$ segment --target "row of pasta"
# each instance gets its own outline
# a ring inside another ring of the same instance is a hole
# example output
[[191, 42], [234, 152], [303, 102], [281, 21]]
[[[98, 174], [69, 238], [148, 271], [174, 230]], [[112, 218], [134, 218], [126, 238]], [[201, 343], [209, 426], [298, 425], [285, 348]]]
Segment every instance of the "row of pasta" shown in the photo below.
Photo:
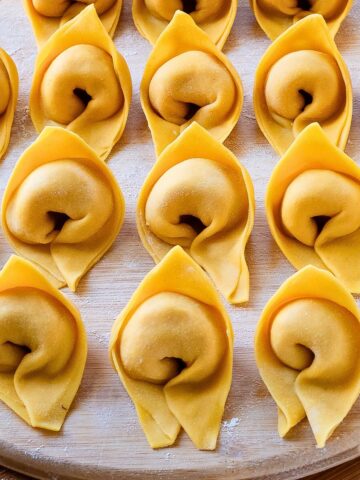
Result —
[[[110, 358], [136, 407], [140, 422], [151, 447], [158, 448], [173, 444], [182, 426], [199, 449], [215, 449], [232, 375], [233, 333], [231, 322], [217, 290], [232, 304], [246, 303], [251, 293], [245, 248], [253, 228], [255, 211], [254, 186], [245, 166], [223, 144], [241, 116], [243, 92], [240, 76], [221, 49], [229, 33], [236, 14], [236, 2], [215, 2], [204, 12], [193, 9], [194, 2], [182, 2], [182, 11], [151, 0], [132, 4], [137, 29], [155, 45], [145, 66], [140, 91], [143, 110], [149, 124], [157, 158], [138, 195], [136, 222], [141, 241], [158, 265], [146, 275], [112, 328]], [[122, 226], [125, 208], [122, 192], [106, 160], [125, 129], [132, 93], [130, 70], [111, 39], [120, 15], [121, 2], [96, 2], [86, 7], [71, 3], [66, 10], [53, 12], [45, 0], [25, 3], [39, 45], [29, 103], [31, 119], [40, 135], [17, 160], [2, 199], [2, 229], [12, 249], [24, 259], [13, 255], [0, 273], [0, 386], [0, 398], [31, 426], [59, 431], [80, 384], [84, 370], [87, 348], [85, 329], [77, 308], [57, 289], [67, 285], [74, 291], [82, 277], [98, 262], [114, 242]], [[283, 254], [300, 271], [283, 284], [264, 309], [257, 328], [255, 350], [260, 373], [279, 408], [279, 432], [281, 437], [307, 416], [318, 445], [322, 447], [350, 409], [360, 393], [360, 313], [351, 293], [360, 293], [359, 219], [356, 208], [360, 199], [360, 168], [344, 153], [352, 118], [352, 92], [350, 75], [333, 38], [352, 2], [341, 2], [344, 8], [314, 12], [309, 1], [277, 13], [275, 1], [252, 1], [259, 24], [274, 41], [259, 62], [254, 84], [254, 109], [259, 126], [275, 150], [282, 155], [269, 180], [265, 207], [270, 231]], [[6, 154], [17, 98], [18, 78], [15, 64], [4, 51], [0, 51], [0, 84], [5, 95], [0, 98], [0, 155]], [[230, 6], [219, 22], [209, 22], [217, 3]], [[334, 354], [333, 342], [341, 343], [342, 361]]]

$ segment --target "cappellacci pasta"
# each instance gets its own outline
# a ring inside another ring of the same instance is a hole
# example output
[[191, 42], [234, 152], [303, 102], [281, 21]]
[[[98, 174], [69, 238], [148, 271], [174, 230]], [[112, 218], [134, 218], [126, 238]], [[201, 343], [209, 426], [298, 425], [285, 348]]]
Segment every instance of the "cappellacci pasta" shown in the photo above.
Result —
[[266, 201], [266, 209], [269, 226], [273, 236], [283, 253], [297, 269], [309, 264], [329, 270], [353, 293], [360, 293], [360, 216], [358, 207], [360, 200], [360, 169], [355, 162], [339, 149], [335, 147], [318, 124], [312, 124], [301, 133], [274, 169], [267, 188]]
[[39, 47], [42, 47], [51, 36], [54, 33], [64, 24], [73, 18], [90, 4], [93, 4], [99, 17], [105, 28], [111, 37], [114, 35], [120, 16], [122, 4], [122, 0], [80, 0], [76, 1], [70, 0], [55, 1], [51, 0], [24, 0], [24, 7], [33, 29], [36, 41]]
[[[152, 135], [156, 153], [159, 154], [169, 144], [188, 126], [195, 121], [204, 127], [219, 141], [224, 141], [237, 123], [243, 105], [243, 93], [241, 81], [237, 72], [227, 58], [212, 42], [206, 33], [199, 28], [188, 14], [178, 10], [168, 26], [160, 36], [146, 64], [140, 88], [141, 101]], [[207, 78], [211, 78], [211, 83], [203, 80]]]
[[324, 447], [326, 442], [349, 412], [360, 394], [360, 359], [358, 354], [360, 345], [360, 312], [354, 299], [341, 283], [330, 273], [312, 266], [307, 266], [288, 279], [268, 302], [263, 312], [256, 330], [255, 343], [256, 359], [260, 374], [278, 407], [278, 428], [280, 436], [284, 437], [294, 426], [307, 417], [318, 446]]
[[260, 26], [270, 39], [273, 40], [298, 21], [307, 16], [314, 14], [321, 14], [328, 26], [331, 34], [335, 36], [344, 20], [348, 14], [352, 6], [352, 0], [250, 0], [256, 19]]
[[258, 125], [269, 142], [278, 153], [283, 154], [302, 130], [312, 122], [319, 122], [327, 135], [333, 143], [342, 149], [346, 146], [352, 119], [352, 89], [350, 75], [322, 16], [312, 15], [303, 19], [290, 28], [273, 43], [264, 54], [257, 68], [254, 89], [254, 107]]
[[139, 420], [151, 447], [158, 448], [173, 445], [182, 426], [197, 448], [211, 451], [215, 448], [225, 404], [230, 387], [232, 374], [233, 334], [230, 320], [213, 286], [202, 270], [179, 246], [173, 248], [155, 268], [144, 278], [128, 304], [116, 320], [112, 330], [110, 345], [111, 360], [136, 408]]
[[204, 30], [218, 47], [222, 48], [226, 41], [231, 30], [237, 11], [237, 0], [133, 0], [132, 9], [133, 19], [138, 30], [150, 43], [154, 45], [158, 37], [167, 26], [172, 19], [177, 10], [183, 11], [191, 16], [198, 26]]
[[85, 365], [87, 353], [86, 333], [79, 312], [69, 300], [50, 284], [44, 276], [29, 262], [13, 255], [0, 272], [0, 399], [27, 423], [33, 427], [56, 431], [60, 430], [81, 382]]
[[4, 50], [0, 48], [0, 126], [0, 159], [4, 156], [9, 144], [12, 126], [14, 117], [18, 94], [18, 74], [16, 66], [14, 62], [8, 54]]
[[175, 245], [181, 245], [197, 263], [203, 267], [229, 302], [236, 304], [247, 301], [249, 297], [249, 274], [245, 256], [245, 248], [253, 227], [255, 204], [252, 181], [246, 169], [228, 149], [218, 142], [204, 129], [194, 122], [170, 145], [162, 152], [141, 189], [138, 200], [137, 211], [137, 223], [139, 234], [145, 247], [157, 263]]
[[114, 146], [121, 137], [126, 124], [132, 93], [132, 87], [130, 73], [124, 58], [118, 52], [97, 15], [94, 5], [89, 5], [77, 16], [63, 25], [49, 40], [40, 51], [37, 57], [30, 96], [30, 112], [33, 123], [39, 133], [47, 125], [60, 126], [78, 134], [91, 146], [102, 159], [106, 159]]
[[107, 166], [83, 140], [75, 134], [59, 127], [47, 127], [30, 147], [22, 154], [13, 171], [4, 194], [2, 204], [2, 224], [4, 233], [8, 241], [15, 251], [36, 264], [56, 287], [68, 285], [74, 291], [85, 273], [100, 259], [113, 243], [122, 225], [125, 207], [123, 196], [114, 176]]

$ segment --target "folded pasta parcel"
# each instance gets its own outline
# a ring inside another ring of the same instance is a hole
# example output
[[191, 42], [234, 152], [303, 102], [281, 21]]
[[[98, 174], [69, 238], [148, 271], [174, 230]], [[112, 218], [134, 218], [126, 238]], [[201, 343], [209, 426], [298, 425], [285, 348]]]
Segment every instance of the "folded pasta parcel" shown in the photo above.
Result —
[[36, 41], [39, 47], [43, 46], [50, 37], [54, 33], [65, 23], [73, 18], [85, 8], [89, 4], [93, 3], [96, 9], [98, 15], [105, 28], [111, 37], [114, 35], [116, 27], [118, 23], [122, 6], [122, 0], [81, 0], [77, 1], [69, 0], [56, 1], [52, 0], [23, 0], [26, 13], [32, 25]]
[[30, 95], [30, 112], [33, 123], [38, 133], [47, 125], [60, 126], [78, 134], [91, 146], [102, 159], [106, 159], [114, 146], [121, 137], [127, 121], [132, 92], [130, 72], [124, 59], [117, 50], [98, 17], [94, 5], [90, 5], [77, 16], [63, 25], [42, 48], [37, 56]]
[[333, 143], [343, 150], [346, 146], [352, 119], [352, 102], [353, 98], [350, 74], [322, 16], [313, 14], [299, 21], [274, 41], [261, 59], [256, 72], [254, 88], [254, 107], [258, 125], [269, 142], [278, 153], [283, 154], [297, 136], [305, 127], [314, 122], [320, 123], [326, 134]]
[[266, 201], [266, 209], [268, 221], [273, 237], [288, 260], [298, 269], [310, 264], [331, 271], [352, 293], [360, 293], [360, 167], [341, 150], [335, 147], [318, 124], [312, 124], [301, 133], [274, 169], [267, 188]]
[[297, 0], [250, 0], [256, 19], [260, 26], [270, 39], [273, 40], [294, 24], [305, 17], [314, 14], [320, 14], [326, 22], [332, 36], [335, 37], [343, 21], [346, 17], [351, 9], [353, 0], [305, 0], [301, 1]]
[[231, 384], [232, 372], [233, 334], [230, 320], [212, 284], [199, 266], [179, 247], [174, 247], [156, 267], [146, 276], [113, 326], [110, 345], [111, 360], [136, 408], [140, 423], [151, 447], [158, 448], [173, 445], [182, 426], [197, 448], [209, 450], [215, 449], [225, 404]]
[[307, 266], [288, 279], [268, 302], [262, 314], [256, 331], [255, 344], [256, 360], [262, 378], [278, 407], [278, 428], [280, 436], [284, 436], [297, 424], [307, 416], [318, 446], [323, 448], [326, 442], [349, 412], [360, 394], [360, 312], [354, 299], [341, 283], [330, 273], [312, 266]]
[[177, 11], [168, 26], [160, 36], [146, 64], [140, 88], [142, 106], [150, 128], [157, 155], [169, 144], [188, 126], [195, 121], [204, 127], [218, 140], [222, 142], [227, 138], [239, 119], [243, 102], [243, 92], [241, 80], [236, 70], [226, 56], [215, 46], [206, 33], [199, 28], [188, 14]]
[[157, 263], [175, 245], [181, 245], [198, 264], [202, 266], [228, 301], [235, 304], [247, 301], [249, 297], [249, 272], [245, 257], [245, 249], [253, 227], [255, 204], [252, 181], [246, 169], [228, 149], [218, 142], [204, 129], [194, 122], [170, 145], [164, 150], [153, 167], [140, 191], [137, 208], [137, 223], [139, 234], [145, 247]]
[[16, 252], [35, 263], [57, 288], [66, 285], [75, 290], [82, 276], [100, 259], [113, 243], [122, 225], [125, 207], [121, 191], [112, 172], [107, 166], [83, 140], [75, 134], [58, 127], [47, 127], [30, 147], [22, 154], [13, 171], [5, 191], [2, 204], [2, 227], [8, 241]]
[[226, 41], [231, 30], [236, 15], [238, 2], [237, 0], [207, 0], [187, 1], [183, 2], [180, 0], [133, 0], [132, 9], [133, 19], [138, 30], [151, 44], [155, 44], [156, 40], [172, 19], [177, 10], [185, 11], [191, 16], [198, 26], [204, 30], [218, 47], [222, 48]]
[[8, 54], [4, 50], [0, 48], [0, 93], [1, 91], [0, 100], [0, 159], [2, 158], [8, 148], [18, 95], [18, 74], [16, 66], [14, 62]]
[[7, 405], [30, 426], [55, 431], [60, 430], [81, 382], [86, 361], [87, 349], [86, 333], [79, 312], [69, 300], [50, 284], [44, 276], [29, 262], [13, 255], [0, 272], [0, 399]]

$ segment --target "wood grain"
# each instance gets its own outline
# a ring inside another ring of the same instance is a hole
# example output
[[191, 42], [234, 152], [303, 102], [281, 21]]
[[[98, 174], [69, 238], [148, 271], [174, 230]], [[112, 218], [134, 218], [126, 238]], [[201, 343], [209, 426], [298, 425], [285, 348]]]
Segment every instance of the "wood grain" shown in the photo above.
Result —
[[30, 479], [30, 477], [11, 471], [5, 468], [1, 468], [0, 466], [0, 480], [26, 480]]
[[[358, 480], [360, 477], [360, 458], [355, 460], [344, 464], [321, 473], [309, 476], [308, 476], [302, 480]], [[0, 480], [31, 480], [31, 477], [23, 475], [7, 469], [0, 469]]]
[[[268, 299], [285, 279], [294, 272], [272, 240], [266, 222], [263, 202], [265, 187], [277, 157], [257, 128], [252, 107], [252, 91], [255, 68], [269, 42], [257, 26], [246, 0], [241, 0], [238, 15], [228, 42], [224, 50], [241, 75], [245, 92], [244, 110], [238, 124], [226, 143], [250, 171], [255, 187], [257, 207], [255, 226], [247, 253], [251, 277], [251, 300], [245, 308], [228, 308], [233, 321], [236, 338], [233, 384], [226, 409], [218, 447], [215, 452], [197, 452], [184, 433], [173, 448], [151, 451], [138, 424], [133, 406], [109, 363], [107, 349], [111, 325], [143, 277], [154, 265], [139, 241], [134, 218], [137, 193], [155, 159], [150, 134], [139, 102], [139, 83], [151, 47], [137, 32], [132, 22], [130, 0], [126, 0], [114, 42], [128, 61], [133, 79], [134, 97], [125, 133], [109, 160], [126, 198], [127, 210], [124, 227], [113, 247], [82, 281], [76, 294], [64, 290], [81, 311], [88, 333], [89, 355], [83, 383], [69, 416], [60, 435], [31, 429], [6, 407], [0, 404], [0, 463], [41, 478], [107, 480], [112, 478], [180, 480], [187, 478], [214, 480], [220, 478], [242, 480], [247, 479], [290, 480], [317, 472], [355, 458], [359, 455], [360, 429], [360, 406], [359, 401], [324, 449], [317, 449], [307, 422], [302, 422], [285, 441], [279, 438], [276, 431], [277, 413], [273, 402], [257, 373], [253, 355], [253, 334], [261, 311]], [[20, 76], [20, 94], [10, 148], [0, 167], [0, 195], [3, 191], [16, 160], [22, 152], [36, 137], [28, 112], [28, 98], [36, 50], [32, 32], [19, 0], [0, 0], [0, 45], [10, 53], [17, 64]], [[339, 47], [348, 63], [354, 83], [355, 105], [353, 126], [347, 152], [358, 161], [360, 144], [360, 42], [359, 35], [360, 5], [358, 1], [337, 38]], [[12, 250], [0, 233], [0, 265], [4, 264]]]
[[306, 480], [358, 480], [360, 477], [360, 458], [355, 460], [344, 464], [319, 474], [316, 474], [306, 478]]

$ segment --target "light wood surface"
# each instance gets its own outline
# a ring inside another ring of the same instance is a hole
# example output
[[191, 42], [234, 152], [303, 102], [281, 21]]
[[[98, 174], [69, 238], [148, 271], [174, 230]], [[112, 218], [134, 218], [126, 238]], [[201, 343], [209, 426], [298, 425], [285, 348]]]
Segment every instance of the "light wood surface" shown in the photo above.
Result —
[[[343, 464], [339, 466], [323, 472], [309, 476], [303, 478], [303, 480], [358, 480], [360, 477], [360, 459], [356, 459], [356, 460]], [[14, 472], [4, 468], [2, 470], [0, 466], [0, 480], [31, 480], [31, 477]]]
[[[257, 128], [252, 109], [252, 87], [255, 68], [269, 42], [257, 26], [246, 0], [242, 0], [234, 27], [224, 50], [240, 73], [244, 84], [245, 98], [244, 110], [237, 126], [226, 144], [248, 168], [254, 182], [257, 202], [256, 223], [247, 253], [251, 276], [251, 300], [244, 308], [228, 308], [233, 321], [236, 337], [233, 385], [226, 409], [218, 447], [215, 452], [198, 452], [183, 433], [173, 448], [152, 451], [147, 444], [138, 423], [133, 406], [110, 365], [107, 351], [110, 329], [115, 318], [126, 304], [137, 285], [154, 264], [138, 239], [134, 217], [137, 192], [154, 161], [154, 154], [150, 134], [139, 103], [139, 85], [145, 62], [151, 48], [139, 35], [132, 22], [130, 0], [126, 0], [114, 42], [128, 61], [133, 79], [134, 97], [125, 133], [109, 160], [126, 197], [127, 211], [124, 227], [112, 249], [82, 281], [76, 294], [65, 291], [81, 311], [88, 332], [89, 356], [82, 385], [61, 434], [53, 434], [31, 429], [6, 407], [0, 403], [0, 463], [43, 479], [87, 478], [105, 480], [116, 478], [180, 480], [186, 478], [213, 480], [223, 478], [240, 480], [244, 479], [291, 480], [326, 469], [355, 458], [359, 455], [360, 431], [360, 402], [356, 405], [323, 450], [316, 449], [314, 439], [305, 420], [284, 440], [280, 440], [276, 432], [277, 412], [273, 402], [257, 373], [252, 346], [255, 327], [261, 311], [266, 301], [293, 271], [272, 240], [266, 223], [263, 205], [265, 185], [278, 158]], [[36, 137], [28, 112], [28, 97], [36, 50], [32, 32], [19, 0], [0, 0], [0, 46], [6, 49], [18, 65], [20, 77], [20, 95], [10, 149], [0, 168], [0, 193], [2, 193], [13, 166], [21, 153]], [[353, 78], [355, 99], [354, 121], [347, 151], [356, 160], [360, 160], [360, 107], [358, 102], [360, 85], [360, 44], [359, 33], [360, 5], [358, 1], [337, 37], [339, 47], [348, 63]], [[0, 263], [4, 264], [11, 251], [0, 233]]]

